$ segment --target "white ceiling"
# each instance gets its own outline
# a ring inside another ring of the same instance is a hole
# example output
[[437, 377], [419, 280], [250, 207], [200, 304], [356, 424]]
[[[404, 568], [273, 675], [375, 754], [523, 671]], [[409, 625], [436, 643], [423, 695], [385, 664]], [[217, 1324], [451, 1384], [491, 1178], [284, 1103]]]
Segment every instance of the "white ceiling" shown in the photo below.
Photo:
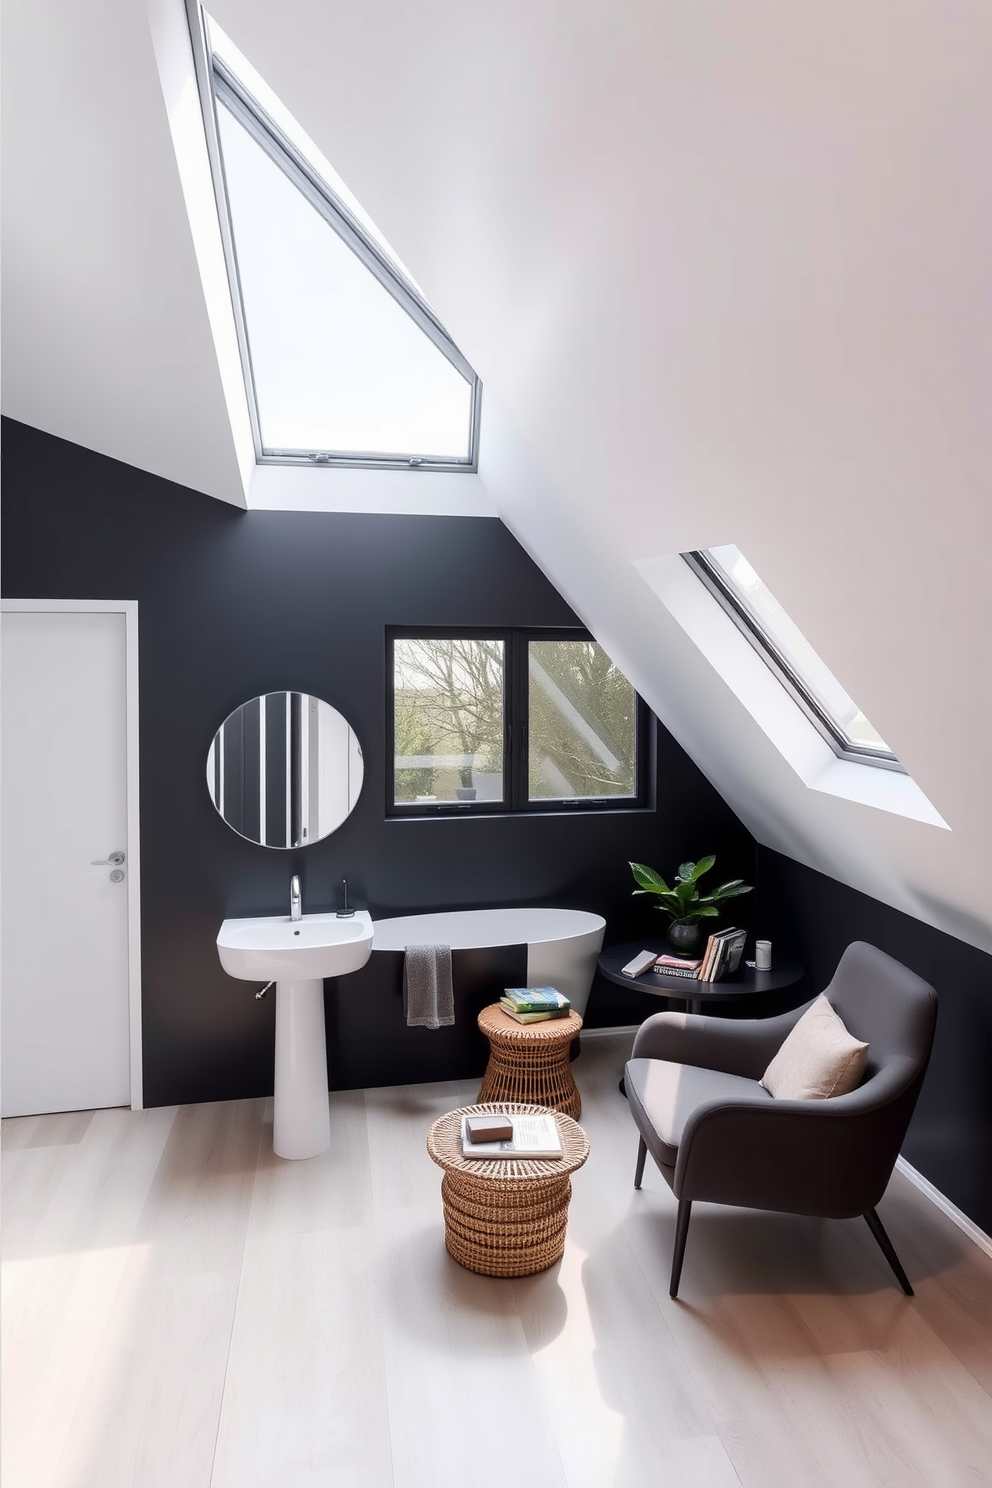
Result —
[[[805, 0], [652, 0], [504, 0], [504, 4], [215, 0], [211, 11], [334, 164], [426, 292], [486, 385], [480, 494], [458, 509], [497, 509], [760, 840], [982, 947], [992, 950], [992, 807], [988, 783], [991, 500], [992, 212], [986, 150], [992, 133], [992, 9], [985, 0]], [[197, 261], [144, 0], [6, 0], [4, 22], [4, 411], [16, 418], [226, 500], [244, 501], [244, 444], [211, 330], [209, 278]], [[634, 562], [716, 542], [737, 542], [909, 769], [951, 831], [807, 788], [634, 568]], [[154, 0], [157, 17], [182, 25], [182, 0]]]

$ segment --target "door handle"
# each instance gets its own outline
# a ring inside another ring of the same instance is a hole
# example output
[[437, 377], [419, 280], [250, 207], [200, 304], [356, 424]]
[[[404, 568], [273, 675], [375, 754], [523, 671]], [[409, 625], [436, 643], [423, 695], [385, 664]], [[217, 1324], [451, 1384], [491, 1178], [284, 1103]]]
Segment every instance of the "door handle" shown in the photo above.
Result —
[[125, 853], [121, 851], [117, 851], [110, 854], [107, 860], [91, 860], [91, 866], [109, 866], [120, 867], [125, 861]]

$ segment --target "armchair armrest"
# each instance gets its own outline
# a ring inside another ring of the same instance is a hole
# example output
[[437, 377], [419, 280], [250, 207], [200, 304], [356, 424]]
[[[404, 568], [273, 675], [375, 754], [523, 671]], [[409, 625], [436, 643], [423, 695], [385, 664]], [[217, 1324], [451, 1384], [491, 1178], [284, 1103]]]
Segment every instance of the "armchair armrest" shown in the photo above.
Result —
[[654, 1058], [711, 1069], [752, 1079], [759, 1079], [786, 1037], [810, 1004], [806, 1003], [800, 1008], [773, 1018], [740, 1020], [670, 1012], [654, 1014], [638, 1028], [630, 1058]]
[[816, 1101], [768, 1100], [759, 1093], [729, 1102], [710, 1102], [699, 1106], [686, 1123], [679, 1148], [673, 1186], [676, 1197], [825, 1217], [855, 1217], [875, 1207], [889, 1181], [917, 1091], [905, 1088], [895, 1099], [868, 1110], [862, 1089], [846, 1096]]

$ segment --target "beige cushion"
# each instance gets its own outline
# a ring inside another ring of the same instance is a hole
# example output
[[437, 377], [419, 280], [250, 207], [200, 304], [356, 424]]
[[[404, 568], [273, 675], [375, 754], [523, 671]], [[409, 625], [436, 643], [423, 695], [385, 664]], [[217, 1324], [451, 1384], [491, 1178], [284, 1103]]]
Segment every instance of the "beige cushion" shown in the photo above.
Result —
[[780, 1099], [821, 1099], [846, 1094], [859, 1086], [867, 1064], [868, 1044], [854, 1039], [822, 993], [796, 1024], [768, 1066], [760, 1083], [774, 1097]]

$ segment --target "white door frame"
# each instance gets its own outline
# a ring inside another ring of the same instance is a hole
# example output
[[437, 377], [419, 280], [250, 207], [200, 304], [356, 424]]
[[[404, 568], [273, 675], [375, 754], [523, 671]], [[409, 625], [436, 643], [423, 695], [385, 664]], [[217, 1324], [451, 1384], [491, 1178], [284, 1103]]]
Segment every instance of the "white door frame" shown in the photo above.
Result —
[[126, 697], [126, 841], [127, 869], [128, 983], [130, 1073], [130, 1103], [133, 1110], [143, 1109], [140, 918], [139, 738], [138, 727], [138, 602], [133, 600], [1, 599], [0, 611], [123, 614], [125, 619]]

